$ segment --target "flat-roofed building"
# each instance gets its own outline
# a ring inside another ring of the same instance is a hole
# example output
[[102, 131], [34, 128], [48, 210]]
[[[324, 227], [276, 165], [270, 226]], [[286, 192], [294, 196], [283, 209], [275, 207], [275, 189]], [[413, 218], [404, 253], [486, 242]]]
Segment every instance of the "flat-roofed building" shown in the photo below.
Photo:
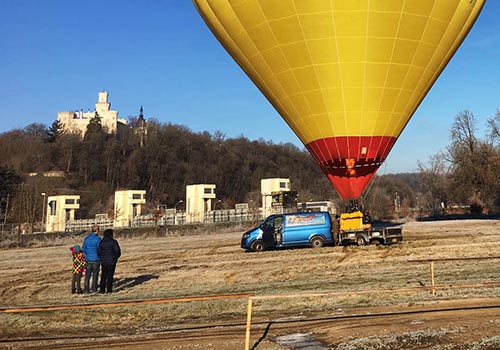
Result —
[[216, 185], [212, 184], [195, 184], [186, 186], [186, 223], [194, 223], [203, 222], [205, 215], [208, 211], [212, 210], [212, 200], [216, 198]]
[[291, 186], [289, 178], [270, 178], [268, 179], [261, 179], [261, 185], [262, 207], [262, 216], [266, 217], [272, 214], [277, 214], [276, 206], [273, 206], [273, 196], [278, 192], [285, 192], [291, 190]]
[[142, 205], [146, 204], [146, 190], [124, 190], [115, 192], [114, 209], [114, 227], [129, 227], [131, 223], [134, 218], [141, 215], [141, 209]]
[[65, 231], [67, 222], [75, 219], [75, 211], [80, 208], [80, 195], [58, 195], [56, 196], [49, 196], [47, 202], [46, 224], [45, 231], [48, 232], [60, 232]]

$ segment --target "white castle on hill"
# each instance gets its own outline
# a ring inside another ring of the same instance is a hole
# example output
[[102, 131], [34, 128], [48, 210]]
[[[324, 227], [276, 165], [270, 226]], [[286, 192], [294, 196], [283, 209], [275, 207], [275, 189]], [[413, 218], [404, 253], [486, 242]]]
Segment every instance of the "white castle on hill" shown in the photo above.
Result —
[[111, 105], [108, 101], [108, 92], [104, 91], [98, 92], [98, 101], [95, 105], [95, 110], [91, 111], [83, 112], [83, 110], [77, 111], [68, 111], [58, 112], [58, 120], [63, 126], [63, 130], [75, 133], [79, 133], [84, 137], [88, 125], [91, 119], [97, 116], [101, 118], [101, 124], [107, 133], [116, 133], [120, 127], [128, 125], [126, 119], [118, 119], [118, 111], [110, 109]]

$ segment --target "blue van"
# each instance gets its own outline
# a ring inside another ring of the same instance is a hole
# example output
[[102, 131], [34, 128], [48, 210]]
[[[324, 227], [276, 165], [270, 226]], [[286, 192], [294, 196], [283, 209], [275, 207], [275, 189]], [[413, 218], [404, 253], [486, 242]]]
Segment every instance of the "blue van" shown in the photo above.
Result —
[[278, 214], [269, 216], [261, 225], [246, 232], [242, 235], [241, 246], [244, 249], [254, 251], [263, 251], [267, 249], [296, 246], [302, 246], [321, 247], [327, 244], [333, 244], [333, 240], [331, 218], [329, 212], [308, 212], [306, 213]]

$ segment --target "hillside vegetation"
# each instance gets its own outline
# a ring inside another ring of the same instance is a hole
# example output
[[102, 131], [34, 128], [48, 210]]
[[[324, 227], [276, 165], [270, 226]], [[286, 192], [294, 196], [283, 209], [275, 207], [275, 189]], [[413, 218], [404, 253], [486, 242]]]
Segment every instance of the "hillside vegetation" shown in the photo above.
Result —
[[[260, 179], [282, 177], [291, 179], [292, 189], [299, 193], [299, 201], [334, 200], [340, 210], [344, 205], [327, 179], [308, 152], [291, 144], [276, 144], [263, 140], [250, 140], [244, 137], [228, 138], [221, 132], [211, 134], [207, 132], [197, 133], [183, 126], [149, 120], [146, 129], [134, 128], [134, 117], [130, 121], [131, 127], [121, 131], [118, 135], [106, 133], [97, 116], [91, 122], [84, 136], [66, 133], [56, 120], [49, 128], [42, 124], [35, 124], [0, 134], [0, 220], [6, 223], [17, 222], [34, 223], [42, 217], [42, 192], [49, 195], [66, 194], [77, 194], [81, 196], [80, 209], [77, 214], [79, 218], [88, 218], [97, 213], [111, 213], [114, 190], [120, 189], [146, 189], [149, 210], [161, 205], [171, 208], [185, 196], [185, 185], [201, 183], [215, 184], [217, 196], [222, 202], [220, 208], [233, 208], [235, 203], [246, 202], [258, 207], [260, 199]], [[447, 150], [432, 156], [428, 163], [421, 163], [419, 173], [376, 176], [363, 195], [362, 202], [375, 219], [401, 218], [406, 216], [437, 215], [453, 212], [497, 212], [499, 200], [500, 178], [496, 175], [500, 169], [499, 132], [499, 115], [489, 121], [488, 135], [482, 140], [475, 135], [476, 123], [473, 113], [465, 111], [457, 115], [451, 130], [451, 143]], [[59, 177], [47, 176], [47, 172], [58, 172]]]

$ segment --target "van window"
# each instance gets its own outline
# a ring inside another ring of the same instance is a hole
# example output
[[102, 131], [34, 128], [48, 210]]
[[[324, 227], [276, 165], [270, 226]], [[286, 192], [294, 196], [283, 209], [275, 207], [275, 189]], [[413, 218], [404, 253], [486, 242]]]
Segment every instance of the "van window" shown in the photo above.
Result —
[[283, 224], [283, 218], [282, 216], [278, 216], [276, 217], [275, 218], [274, 223], [274, 227], [277, 228], [281, 228]]
[[263, 228], [270, 229], [281, 228], [283, 224], [283, 216], [273, 216], [266, 219], [266, 221], [260, 226]]
[[272, 227], [274, 228], [274, 216], [267, 218], [263, 223], [261, 226], [262, 228], [266, 228], [267, 226], [267, 228]]

